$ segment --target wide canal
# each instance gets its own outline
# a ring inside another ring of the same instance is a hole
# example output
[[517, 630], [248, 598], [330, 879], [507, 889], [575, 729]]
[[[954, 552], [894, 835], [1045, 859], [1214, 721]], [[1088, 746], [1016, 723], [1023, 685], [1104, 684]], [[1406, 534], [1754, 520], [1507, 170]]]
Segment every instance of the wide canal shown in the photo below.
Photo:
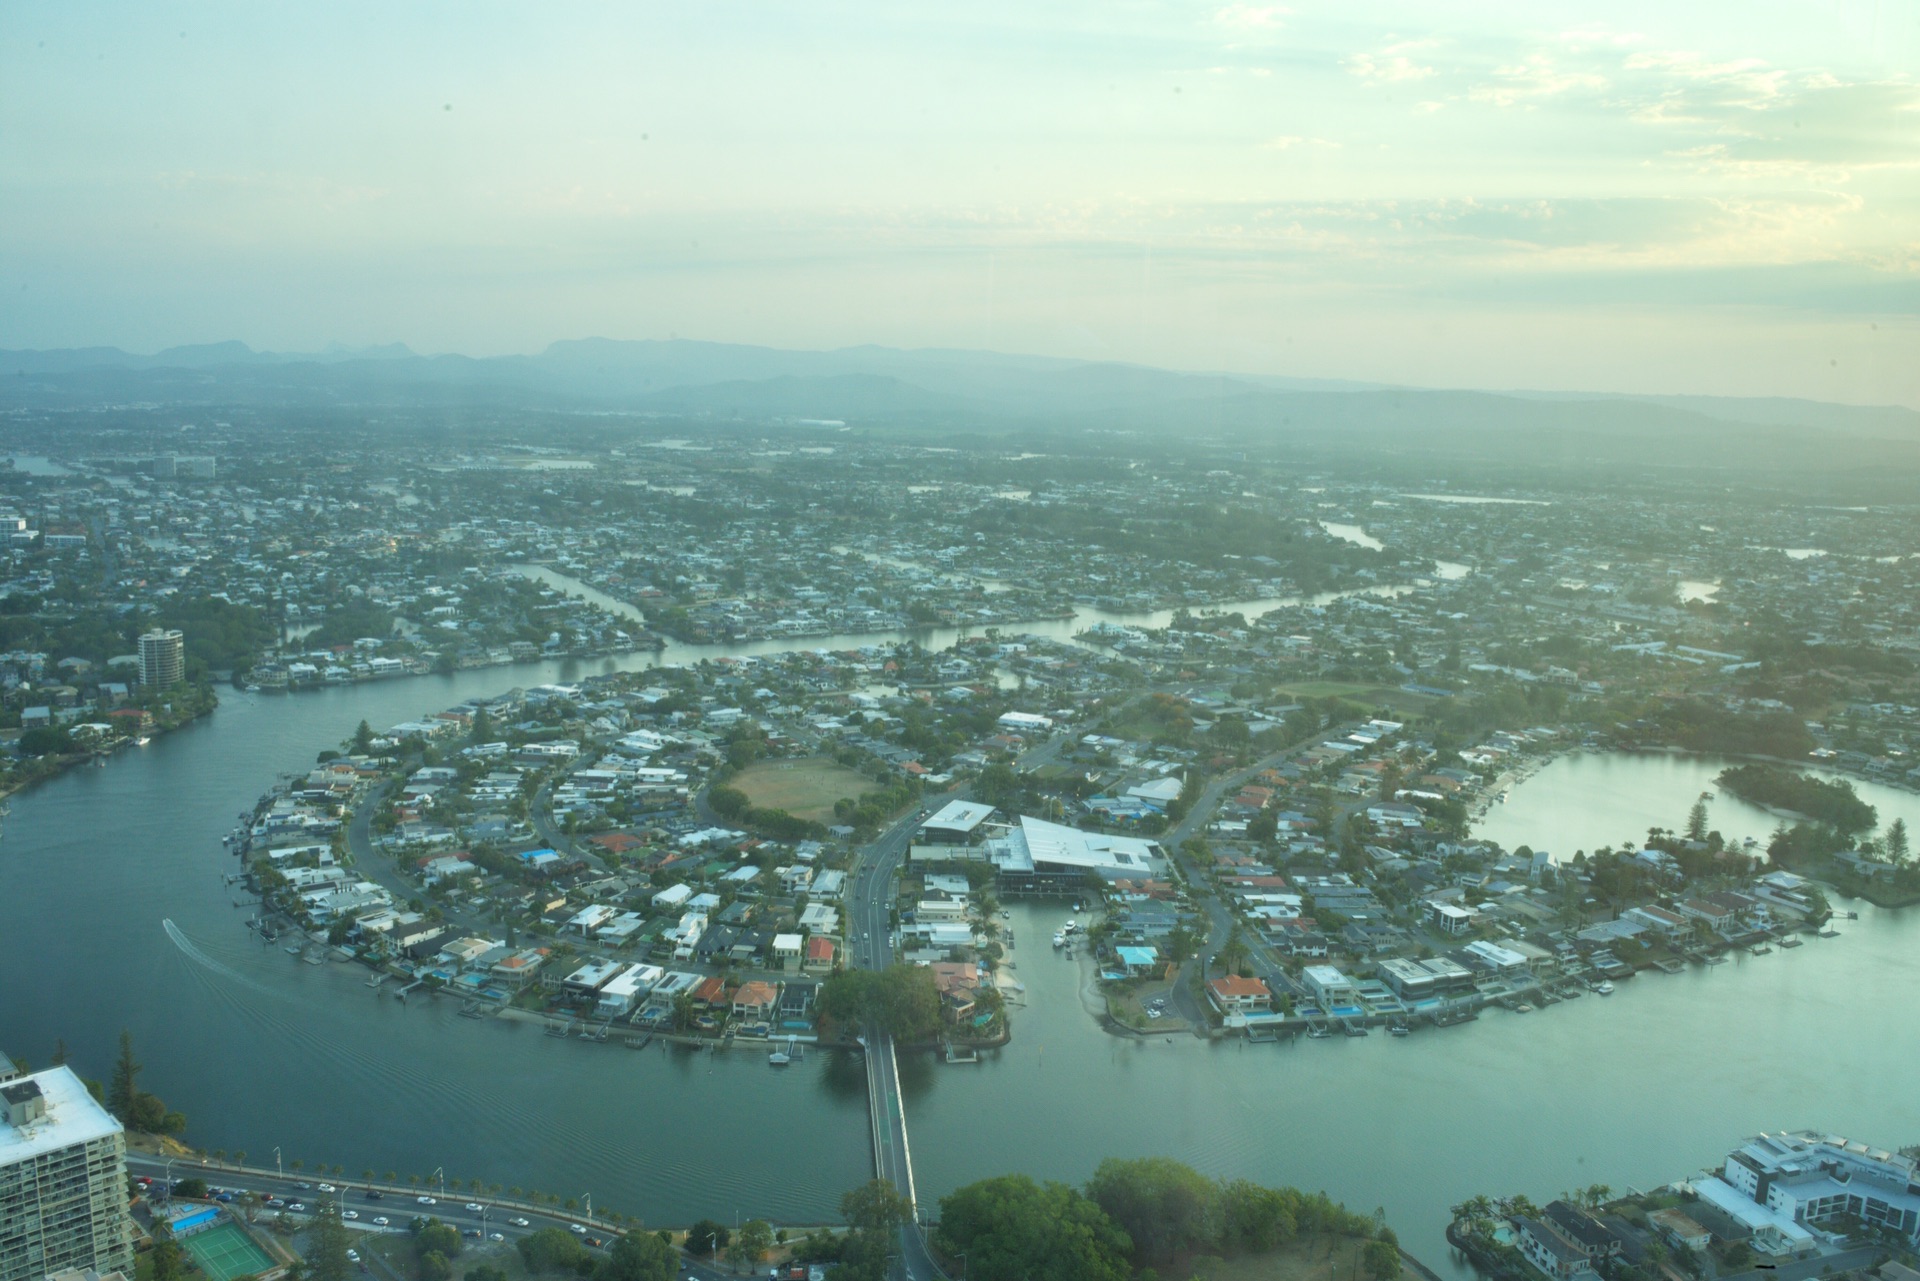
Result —
[[[43, 1065], [60, 1037], [86, 1075], [107, 1077], [118, 1031], [130, 1029], [146, 1069], [142, 1084], [188, 1114], [195, 1146], [345, 1166], [470, 1178], [573, 1196], [660, 1222], [759, 1214], [794, 1223], [831, 1218], [840, 1191], [867, 1178], [870, 1153], [862, 1071], [828, 1053], [776, 1072], [758, 1054], [643, 1051], [550, 1038], [525, 1025], [460, 1019], [452, 1001], [399, 1002], [369, 990], [358, 966], [312, 966], [248, 939], [219, 838], [280, 771], [302, 769], [364, 718], [378, 727], [508, 686], [579, 676], [587, 669], [551, 663], [267, 697], [225, 692], [222, 708], [202, 723], [15, 797], [0, 849], [0, 1046]], [[978, 1067], [902, 1061], [919, 1187], [926, 1198], [1008, 1169], [1078, 1181], [1106, 1154], [1168, 1153], [1212, 1173], [1320, 1188], [1364, 1211], [1383, 1206], [1416, 1254], [1448, 1267], [1441, 1231], [1449, 1204], [1480, 1191], [1548, 1195], [1587, 1182], [1647, 1186], [1712, 1162], [1740, 1137], [1762, 1129], [1815, 1125], [1893, 1145], [1920, 1140], [1920, 1100], [1911, 1087], [1920, 1051], [1920, 915], [1861, 910], [1839, 938], [1678, 976], [1640, 975], [1615, 994], [1412, 1036], [1266, 1045], [1110, 1038], [1083, 1011], [1082, 971], [1044, 945], [1062, 912], [1016, 905], [1014, 965], [1028, 992], [1011, 1047]], [[1517, 788], [1488, 825], [1499, 839], [1568, 853], [1679, 824], [1717, 767], [1676, 757], [1566, 757]], [[1883, 814], [1920, 826], [1920, 797], [1863, 786]], [[1733, 835], [1764, 834], [1773, 824], [1716, 801], [1714, 823]]]

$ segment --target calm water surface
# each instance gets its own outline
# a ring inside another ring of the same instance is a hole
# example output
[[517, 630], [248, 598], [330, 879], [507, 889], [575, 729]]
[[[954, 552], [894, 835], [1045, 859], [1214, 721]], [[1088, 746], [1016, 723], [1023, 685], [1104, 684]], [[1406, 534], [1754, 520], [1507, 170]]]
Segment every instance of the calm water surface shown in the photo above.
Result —
[[[357, 966], [305, 966], [278, 949], [250, 943], [219, 876], [235, 865], [218, 840], [278, 771], [302, 768], [365, 717], [378, 727], [515, 683], [576, 678], [590, 669], [552, 664], [268, 697], [233, 694], [208, 721], [15, 798], [0, 849], [0, 961], [12, 977], [0, 999], [0, 1046], [43, 1064], [60, 1036], [85, 1074], [105, 1078], [120, 1028], [134, 1033], [150, 1088], [187, 1113], [196, 1145], [383, 1171], [446, 1173], [572, 1195], [664, 1223], [755, 1212], [791, 1222], [829, 1218], [839, 1194], [870, 1172], [863, 1076], [856, 1061], [821, 1053], [781, 1073], [757, 1055], [643, 1052], [551, 1039], [528, 1027], [461, 1020], [447, 1000], [402, 1004], [369, 991]], [[1913, 1010], [1920, 945], [1914, 917], [1863, 909], [1841, 938], [1680, 976], [1639, 976], [1609, 999], [1592, 997], [1522, 1017], [1496, 1012], [1460, 1029], [1270, 1046], [1115, 1040], [1083, 1012], [1083, 974], [1044, 944], [1064, 912], [1016, 905], [1014, 963], [1029, 992], [1012, 1047], [976, 1068], [903, 1061], [920, 1190], [927, 1197], [1008, 1169], [1078, 1181], [1106, 1154], [1171, 1153], [1211, 1173], [1318, 1187], [1365, 1211], [1382, 1205], [1415, 1251], [1443, 1267], [1446, 1206], [1477, 1191], [1551, 1194], [1576, 1184], [1645, 1185], [1687, 1173], [1760, 1128], [1815, 1125], [1895, 1144], [1920, 1140], [1920, 1101], [1911, 1087], [1920, 1045]], [[1536, 830], [1499, 836], [1568, 851], [1679, 823], [1716, 766], [1661, 757], [1565, 759], [1516, 790], [1497, 819]], [[1715, 825], [1738, 832], [1733, 804], [1715, 803]]]

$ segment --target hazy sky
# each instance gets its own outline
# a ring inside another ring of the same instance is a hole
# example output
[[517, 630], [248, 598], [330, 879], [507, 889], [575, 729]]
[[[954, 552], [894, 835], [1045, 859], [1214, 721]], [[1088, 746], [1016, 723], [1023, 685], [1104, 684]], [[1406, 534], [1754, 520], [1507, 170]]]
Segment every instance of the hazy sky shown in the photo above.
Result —
[[1274, 373], [1453, 385], [1771, 394], [1920, 405], [1920, 12], [1915, 1], [1548, 4], [982, 3], [358, 3], [276, 0], [191, 5], [23, 0], [0, 10], [0, 347], [115, 344], [137, 350], [231, 338], [283, 351], [401, 340], [422, 351], [529, 352], [561, 337], [689, 337], [790, 346], [956, 346]]

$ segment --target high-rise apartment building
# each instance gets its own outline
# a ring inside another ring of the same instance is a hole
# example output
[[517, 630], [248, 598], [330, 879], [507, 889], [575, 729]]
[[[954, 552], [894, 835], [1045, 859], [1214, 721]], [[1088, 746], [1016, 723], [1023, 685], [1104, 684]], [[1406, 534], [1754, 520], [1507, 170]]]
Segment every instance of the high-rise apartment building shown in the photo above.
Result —
[[122, 1126], [102, 1108], [68, 1067], [57, 1067], [0, 1084], [0, 1281], [36, 1281], [63, 1269], [134, 1272], [133, 1243]]
[[139, 642], [141, 684], [162, 689], [184, 680], [184, 646], [183, 633], [176, 629], [166, 630], [156, 629], [140, 635]]

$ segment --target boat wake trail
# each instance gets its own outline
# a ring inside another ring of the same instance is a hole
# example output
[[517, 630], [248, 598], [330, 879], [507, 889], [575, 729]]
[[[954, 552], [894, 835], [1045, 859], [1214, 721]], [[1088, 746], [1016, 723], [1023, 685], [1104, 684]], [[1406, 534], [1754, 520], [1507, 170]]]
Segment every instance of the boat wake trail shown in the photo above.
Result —
[[170, 918], [164, 918], [162, 927], [170, 939], [186, 956], [205, 968], [248, 989], [269, 996], [280, 996], [280, 994], [207, 955], [180, 930]]

